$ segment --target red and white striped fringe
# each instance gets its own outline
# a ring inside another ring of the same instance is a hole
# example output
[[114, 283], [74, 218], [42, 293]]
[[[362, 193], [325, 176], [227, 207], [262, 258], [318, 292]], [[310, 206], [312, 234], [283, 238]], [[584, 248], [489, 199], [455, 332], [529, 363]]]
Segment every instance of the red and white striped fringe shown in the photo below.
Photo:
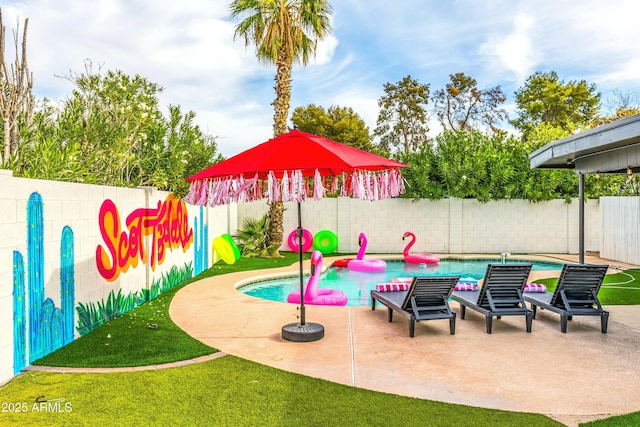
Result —
[[322, 177], [317, 169], [314, 176], [305, 178], [300, 170], [287, 172], [285, 171], [281, 179], [277, 179], [273, 172], [269, 172], [266, 180], [259, 180], [257, 175], [249, 179], [243, 177], [231, 178], [196, 180], [191, 182], [189, 192], [184, 200], [192, 205], [215, 206], [233, 203], [239, 203], [265, 199], [269, 201], [286, 201], [301, 202], [306, 200], [310, 197], [314, 200], [320, 200], [328, 194], [332, 194], [364, 200], [373, 201], [394, 197], [404, 193], [405, 189], [404, 181], [398, 169], [379, 171], [357, 171], [349, 174], [344, 173], [340, 176]]

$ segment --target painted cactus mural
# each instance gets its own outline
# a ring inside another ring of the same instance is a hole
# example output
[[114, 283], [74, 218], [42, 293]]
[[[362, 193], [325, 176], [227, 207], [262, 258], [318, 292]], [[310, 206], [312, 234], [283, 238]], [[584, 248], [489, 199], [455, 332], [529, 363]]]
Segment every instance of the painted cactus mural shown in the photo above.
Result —
[[[37, 193], [32, 193], [27, 204], [27, 281], [25, 290], [25, 280], [23, 256], [20, 252], [14, 250], [13, 290], [14, 308], [14, 373], [18, 373], [26, 366], [27, 360], [31, 363], [54, 351], [73, 340], [74, 300], [74, 239], [72, 229], [66, 225], [62, 230], [60, 254], [60, 299], [62, 308], [56, 307], [53, 299], [44, 297], [44, 248], [43, 205], [41, 196]], [[25, 299], [28, 295], [28, 317], [25, 311], [27, 305]], [[27, 323], [28, 318], [28, 339], [27, 336]]]
[[65, 345], [73, 341], [74, 335], [74, 321], [75, 285], [74, 262], [74, 235], [72, 230], [69, 226], [65, 226], [62, 231], [60, 258], [60, 280], [61, 308], [63, 316], [64, 326], [62, 333], [62, 345]]
[[131, 310], [144, 301], [138, 298], [136, 293], [123, 294], [120, 288], [117, 294], [111, 289], [106, 301], [91, 302], [86, 304], [80, 303], [76, 309], [78, 314], [78, 320], [76, 328], [81, 336], [111, 320]]
[[200, 205], [199, 216], [199, 222], [197, 217], [194, 218], [194, 274], [197, 275], [208, 268], [208, 231], [207, 226], [204, 221], [204, 207]]
[[43, 324], [39, 325], [42, 340], [40, 349], [41, 357], [51, 352], [53, 348], [53, 339], [51, 331], [51, 320], [53, 316], [53, 313], [56, 307], [52, 299], [48, 298], [42, 303], [42, 309], [41, 318]]
[[13, 306], [14, 314], [13, 318], [14, 326], [14, 374], [19, 373], [26, 365], [26, 336], [25, 289], [23, 256], [19, 251], [13, 251]]
[[43, 232], [43, 206], [41, 196], [37, 193], [33, 193], [29, 199], [27, 207], [27, 244], [28, 264], [27, 268], [29, 303], [29, 363], [35, 361], [43, 356], [43, 341], [44, 337], [42, 325], [42, 306], [44, 299], [44, 279], [43, 275], [44, 261]]
[[[14, 352], [13, 367], [16, 374], [35, 361], [73, 341], [76, 333], [83, 334], [109, 320], [120, 315], [193, 277], [194, 269], [192, 262], [186, 262], [182, 268], [175, 266], [151, 283], [150, 287], [124, 294], [122, 290], [112, 291], [105, 300], [83, 304], [76, 301], [74, 231], [67, 225], [61, 230], [59, 253], [59, 299], [50, 293], [51, 288], [47, 285], [48, 298], [45, 294], [45, 236], [44, 208], [42, 196], [35, 192], [30, 195], [27, 204], [26, 257], [19, 251], [13, 252], [13, 332]], [[204, 212], [202, 206], [196, 222], [196, 237], [189, 223], [186, 205], [172, 194], [166, 200], [158, 202], [155, 209], [136, 209], [126, 217], [126, 229], [119, 226], [119, 215], [114, 203], [109, 200], [105, 201], [100, 210], [99, 225], [106, 244], [97, 247], [96, 258], [99, 273], [108, 281], [113, 281], [130, 267], [136, 267], [139, 260], [154, 272], [156, 266], [163, 263], [167, 252], [179, 248], [186, 252], [195, 239], [198, 250], [193, 256], [199, 272], [207, 268], [207, 226], [204, 222]], [[105, 270], [114, 274], [105, 276]], [[78, 316], [76, 327], [75, 318], [76, 312]]]

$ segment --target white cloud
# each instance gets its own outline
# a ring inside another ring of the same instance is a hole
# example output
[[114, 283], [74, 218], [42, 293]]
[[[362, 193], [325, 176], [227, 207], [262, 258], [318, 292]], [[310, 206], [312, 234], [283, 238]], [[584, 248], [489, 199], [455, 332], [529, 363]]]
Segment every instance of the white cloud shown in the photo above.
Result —
[[319, 41], [317, 45], [315, 59], [314, 63], [318, 65], [324, 65], [330, 63], [333, 58], [334, 53], [336, 48], [339, 44], [338, 39], [331, 35]]
[[517, 14], [513, 21], [513, 27], [509, 33], [497, 33], [490, 35], [488, 40], [479, 46], [479, 53], [486, 57], [487, 67], [493, 70], [507, 79], [520, 83], [524, 82], [529, 75], [531, 75], [536, 65], [539, 56], [533, 46], [530, 36], [531, 27], [535, 24], [531, 17], [524, 14]]

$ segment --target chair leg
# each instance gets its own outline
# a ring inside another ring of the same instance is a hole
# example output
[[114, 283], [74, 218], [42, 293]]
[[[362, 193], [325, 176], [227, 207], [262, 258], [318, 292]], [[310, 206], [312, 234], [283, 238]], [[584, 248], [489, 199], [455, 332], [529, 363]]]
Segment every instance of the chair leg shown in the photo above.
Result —
[[601, 316], [601, 329], [602, 333], [607, 333], [608, 320], [609, 314], [608, 312], [603, 312]]
[[464, 320], [465, 319], [466, 307], [465, 305], [461, 304], [460, 305], [460, 318]]
[[486, 329], [488, 334], [491, 334], [492, 332], [492, 317], [491, 315], [487, 315], [486, 318]]
[[567, 328], [568, 316], [565, 314], [561, 314], [561, 331], [562, 333], [566, 333]]
[[533, 313], [531, 313], [526, 315], [526, 329], [528, 333], [531, 333], [532, 329], [533, 317]]
[[449, 320], [450, 324], [450, 333], [451, 335], [455, 335], [455, 325], [456, 315], [454, 312], [453, 315]]
[[415, 319], [413, 318], [412, 317], [409, 321], [409, 333], [410, 337], [414, 338], [415, 326]]

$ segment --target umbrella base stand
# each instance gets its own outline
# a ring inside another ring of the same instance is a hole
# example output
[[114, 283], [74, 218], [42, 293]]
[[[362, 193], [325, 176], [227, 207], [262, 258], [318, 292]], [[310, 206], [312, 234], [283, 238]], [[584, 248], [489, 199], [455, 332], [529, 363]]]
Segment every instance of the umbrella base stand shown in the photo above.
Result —
[[303, 324], [297, 323], [288, 324], [282, 327], [282, 337], [284, 340], [296, 342], [311, 342], [319, 340], [324, 337], [324, 327], [317, 323], [307, 323]]

